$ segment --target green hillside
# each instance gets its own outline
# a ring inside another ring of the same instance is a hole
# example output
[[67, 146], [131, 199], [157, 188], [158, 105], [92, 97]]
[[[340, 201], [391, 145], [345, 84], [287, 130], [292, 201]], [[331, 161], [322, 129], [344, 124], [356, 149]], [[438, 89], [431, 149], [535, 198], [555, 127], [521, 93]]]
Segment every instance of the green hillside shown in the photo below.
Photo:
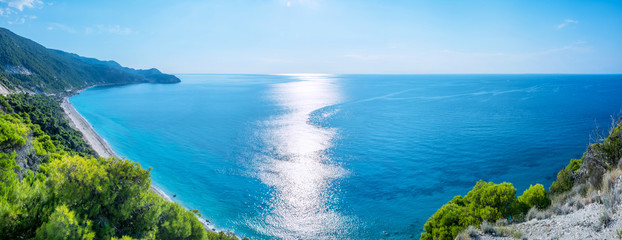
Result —
[[229, 233], [208, 232], [197, 216], [199, 211], [185, 209], [177, 203], [169, 202], [150, 190], [151, 182], [150, 170], [143, 169], [139, 164], [126, 159], [97, 157], [80, 132], [71, 127], [59, 103], [60, 97], [68, 96], [83, 88], [98, 85], [137, 83], [173, 83], [181, 81], [174, 76], [161, 73], [158, 69], [138, 70], [123, 67], [113, 61], [102, 61], [56, 50], [51, 50], [0, 27], [0, 84], [13, 92], [27, 92], [0, 96], [0, 239], [217, 239], [234, 240], [238, 238]]
[[[200, 239], [219, 239], [234, 240], [238, 238], [225, 232], [215, 233], [206, 231], [203, 225], [195, 215], [197, 211], [190, 211], [175, 203], [166, 201], [161, 197], [149, 190], [151, 184], [150, 171], [142, 168], [139, 164], [126, 159], [93, 157], [90, 148], [72, 147], [64, 144], [74, 144], [75, 131], [68, 130], [62, 115], [62, 111], [49, 96], [17, 94], [0, 98], [0, 239]], [[27, 104], [41, 108], [27, 107]]]
[[0, 83], [9, 90], [19, 90], [36, 93], [59, 94], [64, 95], [68, 92], [72, 92], [77, 90], [96, 85], [138, 83], [176, 83], [180, 81], [176, 76], [161, 73], [158, 69], [138, 70], [124, 67], [113, 61], [102, 61], [92, 58], [81, 57], [75, 54], [49, 49], [31, 40], [19, 36], [4, 28], [0, 28]]

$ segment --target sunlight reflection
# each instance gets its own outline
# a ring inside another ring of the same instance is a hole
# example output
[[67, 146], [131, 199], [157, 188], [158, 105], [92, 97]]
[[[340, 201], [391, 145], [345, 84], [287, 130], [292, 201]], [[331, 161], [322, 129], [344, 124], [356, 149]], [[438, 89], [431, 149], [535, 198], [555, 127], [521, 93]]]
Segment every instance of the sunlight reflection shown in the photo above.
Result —
[[345, 228], [346, 218], [331, 208], [333, 180], [342, 176], [345, 172], [341, 167], [333, 165], [326, 152], [331, 146], [336, 135], [336, 129], [324, 128], [311, 124], [309, 120], [312, 113], [317, 110], [341, 102], [340, 94], [331, 75], [308, 74], [290, 75], [298, 81], [289, 82], [275, 85], [272, 93], [276, 103], [284, 109], [285, 113], [266, 122], [266, 130], [262, 135], [262, 139], [271, 150], [260, 159], [263, 164], [259, 168], [259, 177], [262, 182], [272, 187], [275, 191], [273, 197], [268, 203], [271, 207], [265, 217], [266, 228], [260, 229], [264, 234], [287, 239], [296, 238], [308, 239], [329, 238], [336, 235]]

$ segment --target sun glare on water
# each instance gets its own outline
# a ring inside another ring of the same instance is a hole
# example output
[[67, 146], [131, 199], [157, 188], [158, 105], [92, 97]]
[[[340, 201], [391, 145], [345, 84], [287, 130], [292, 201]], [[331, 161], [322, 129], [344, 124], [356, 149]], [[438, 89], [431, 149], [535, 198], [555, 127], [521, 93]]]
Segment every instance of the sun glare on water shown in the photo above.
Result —
[[263, 183], [273, 188], [272, 199], [268, 200], [271, 208], [263, 217], [267, 227], [257, 229], [265, 234], [286, 239], [295, 238], [324, 238], [332, 236], [345, 229], [344, 225], [348, 224], [345, 216], [330, 208], [330, 202], [334, 200], [331, 193], [331, 185], [334, 180], [343, 176], [345, 172], [341, 167], [334, 165], [326, 153], [333, 143], [336, 134], [336, 129], [319, 127], [310, 123], [310, 118], [313, 112], [319, 109], [339, 103], [341, 99], [339, 89], [334, 83], [336, 79], [330, 75], [320, 74], [294, 74], [288, 75], [297, 81], [275, 84], [272, 93], [274, 101], [284, 110], [284, 114], [276, 116], [265, 122], [265, 132], [261, 132], [261, 137], [264, 142], [271, 150], [259, 157], [258, 161], [262, 163], [259, 168], [258, 176]]

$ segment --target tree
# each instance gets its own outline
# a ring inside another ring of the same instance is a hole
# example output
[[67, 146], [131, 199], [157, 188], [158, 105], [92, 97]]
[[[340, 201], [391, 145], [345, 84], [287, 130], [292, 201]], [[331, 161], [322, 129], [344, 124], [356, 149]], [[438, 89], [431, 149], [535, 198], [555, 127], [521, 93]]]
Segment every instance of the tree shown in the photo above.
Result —
[[528, 208], [535, 207], [539, 209], [545, 209], [551, 204], [551, 200], [547, 196], [546, 190], [542, 184], [537, 184], [535, 185], [531, 185], [528, 189], [524, 191], [522, 195], [517, 198], [518, 202], [526, 204]]
[[95, 234], [91, 229], [91, 222], [87, 220], [85, 221], [81, 221], [76, 217], [74, 212], [69, 210], [65, 205], [58, 206], [49, 219], [48, 222], [44, 224], [37, 230], [36, 239], [42, 239], [83, 240], [94, 240]]

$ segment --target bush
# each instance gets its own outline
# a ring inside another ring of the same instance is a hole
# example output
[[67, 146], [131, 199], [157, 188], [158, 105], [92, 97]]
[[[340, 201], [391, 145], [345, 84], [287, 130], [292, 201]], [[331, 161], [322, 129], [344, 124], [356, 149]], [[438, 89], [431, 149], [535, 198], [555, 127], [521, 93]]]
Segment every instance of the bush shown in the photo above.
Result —
[[62, 205], [57, 207], [54, 213], [50, 217], [49, 221], [43, 225], [37, 231], [36, 239], [42, 239], [40, 240], [49, 239], [84, 240], [94, 240], [95, 234], [91, 229], [91, 221], [81, 221], [76, 217], [74, 212], [69, 210], [65, 205]]
[[[97, 158], [83, 152], [79, 155], [74, 151], [65, 151], [66, 147], [58, 141], [54, 141], [26, 116], [0, 112], [0, 239], [156, 239], [217, 239], [230, 240], [238, 238], [229, 233], [208, 233], [193, 212], [185, 209], [178, 204], [165, 201], [159, 196], [149, 190], [151, 182], [149, 171], [141, 168], [139, 164], [125, 159], [111, 158]], [[40, 162], [38, 167], [20, 170], [15, 159], [33, 158], [45, 158], [46, 162]], [[21, 182], [17, 170], [22, 178]]]
[[516, 189], [509, 183], [495, 184], [491, 182], [478, 181], [471, 191], [469, 191], [465, 197], [457, 196], [443, 206], [425, 223], [423, 232], [420, 239], [453, 239], [462, 231], [471, 225], [479, 225], [485, 221], [495, 222], [498, 219], [511, 216], [514, 211], [512, 208], [512, 203], [515, 199]]
[[547, 196], [546, 190], [545, 190], [543, 185], [539, 184], [531, 185], [528, 189], [523, 192], [522, 196], [517, 198], [518, 201], [525, 204], [530, 208], [535, 206], [539, 209], [544, 209], [551, 205], [551, 200]]
[[557, 174], [556, 182], [553, 182], [549, 189], [550, 192], [555, 194], [564, 192], [568, 191], [573, 188], [574, 180], [574, 175], [576, 175], [580, 169], [583, 159], [572, 159], [568, 165]]

